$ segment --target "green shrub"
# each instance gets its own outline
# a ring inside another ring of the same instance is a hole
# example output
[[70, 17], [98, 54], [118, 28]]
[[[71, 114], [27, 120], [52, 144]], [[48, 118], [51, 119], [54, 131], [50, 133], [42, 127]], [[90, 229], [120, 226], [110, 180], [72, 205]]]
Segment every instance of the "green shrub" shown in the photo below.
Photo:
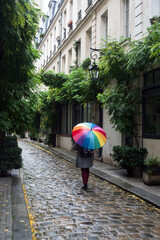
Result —
[[148, 153], [146, 149], [144, 148], [135, 147], [123, 146], [125, 147], [118, 146], [114, 146], [113, 149], [114, 154], [113, 155], [114, 160], [118, 162], [121, 167], [126, 169], [130, 169], [134, 167], [141, 166], [143, 166], [144, 162], [144, 158], [147, 153]]
[[8, 171], [14, 169], [18, 169], [22, 167], [22, 157], [21, 155], [22, 149], [18, 147], [17, 138], [16, 136], [7, 136], [5, 139], [5, 147], [0, 147], [0, 174], [2, 175], [6, 175]]
[[7, 136], [5, 139], [5, 148], [14, 148], [18, 147], [17, 138], [16, 136]]
[[160, 172], [160, 160], [159, 162], [158, 157], [148, 156], [146, 160], [145, 158], [144, 165], [147, 166], [147, 172], [151, 174], [158, 173]]
[[87, 58], [82, 62], [81, 66], [84, 70], [88, 70], [88, 69], [91, 64], [91, 58]]

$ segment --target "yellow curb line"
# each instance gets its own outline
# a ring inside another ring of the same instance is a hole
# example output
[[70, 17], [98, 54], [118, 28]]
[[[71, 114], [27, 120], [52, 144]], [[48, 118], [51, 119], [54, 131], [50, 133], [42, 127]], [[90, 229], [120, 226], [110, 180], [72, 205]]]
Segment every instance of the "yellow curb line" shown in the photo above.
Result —
[[29, 205], [27, 193], [25, 189], [25, 187], [23, 183], [23, 179], [20, 171], [20, 176], [22, 184], [23, 194], [24, 192], [24, 197], [27, 208], [28, 215], [30, 224], [31, 231], [32, 235], [32, 239], [35, 240], [36, 240], [36, 236], [35, 238], [36, 233], [37, 233], [39, 232], [35, 229], [36, 221], [35, 222], [34, 217], [31, 213], [29, 209], [31, 208]]

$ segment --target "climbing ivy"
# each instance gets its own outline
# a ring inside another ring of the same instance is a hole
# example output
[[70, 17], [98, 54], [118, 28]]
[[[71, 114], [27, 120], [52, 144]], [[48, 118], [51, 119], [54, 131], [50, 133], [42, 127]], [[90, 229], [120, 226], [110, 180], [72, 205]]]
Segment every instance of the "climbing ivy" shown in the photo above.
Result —
[[152, 26], [147, 29], [147, 32], [144, 38], [140, 40], [130, 42], [130, 39], [121, 39], [119, 42], [115, 40], [111, 42], [104, 42], [101, 48], [102, 55], [99, 61], [99, 66], [101, 70], [105, 75], [105, 79], [102, 85], [107, 89], [102, 93], [98, 95], [98, 99], [105, 107], [110, 117], [110, 120], [116, 129], [122, 133], [124, 133], [128, 136], [136, 136], [137, 132], [135, 118], [138, 113], [139, 115], [139, 106], [142, 97], [138, 81], [141, 74], [149, 69], [154, 67], [154, 64], [160, 62], [160, 24], [157, 20]]

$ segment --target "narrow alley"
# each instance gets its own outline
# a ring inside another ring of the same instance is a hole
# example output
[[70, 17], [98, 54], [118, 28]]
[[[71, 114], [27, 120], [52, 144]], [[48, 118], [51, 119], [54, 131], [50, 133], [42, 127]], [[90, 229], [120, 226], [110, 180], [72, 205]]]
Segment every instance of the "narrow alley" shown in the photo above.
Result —
[[155, 207], [136, 197], [93, 175], [90, 175], [89, 184], [89, 188], [86, 192], [82, 188], [81, 172], [75, 166], [51, 153], [48, 152], [27, 142], [20, 141], [19, 146], [24, 150], [22, 151], [23, 163], [22, 176], [24, 192], [28, 209], [33, 239], [40, 240], [79, 240], [132, 239], [152, 239], [156, 240], [160, 239], [160, 211]]

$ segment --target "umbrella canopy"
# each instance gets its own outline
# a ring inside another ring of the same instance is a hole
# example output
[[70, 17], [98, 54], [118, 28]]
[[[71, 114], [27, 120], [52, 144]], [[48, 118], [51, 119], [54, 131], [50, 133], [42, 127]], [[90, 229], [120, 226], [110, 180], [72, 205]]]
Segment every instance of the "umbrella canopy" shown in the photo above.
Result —
[[105, 144], [107, 137], [106, 139], [106, 134], [104, 130], [102, 128], [95, 124], [86, 122], [82, 122], [84, 123], [80, 123], [75, 126], [72, 131], [72, 136], [76, 143], [82, 147], [89, 149], [95, 149], [100, 148]]

